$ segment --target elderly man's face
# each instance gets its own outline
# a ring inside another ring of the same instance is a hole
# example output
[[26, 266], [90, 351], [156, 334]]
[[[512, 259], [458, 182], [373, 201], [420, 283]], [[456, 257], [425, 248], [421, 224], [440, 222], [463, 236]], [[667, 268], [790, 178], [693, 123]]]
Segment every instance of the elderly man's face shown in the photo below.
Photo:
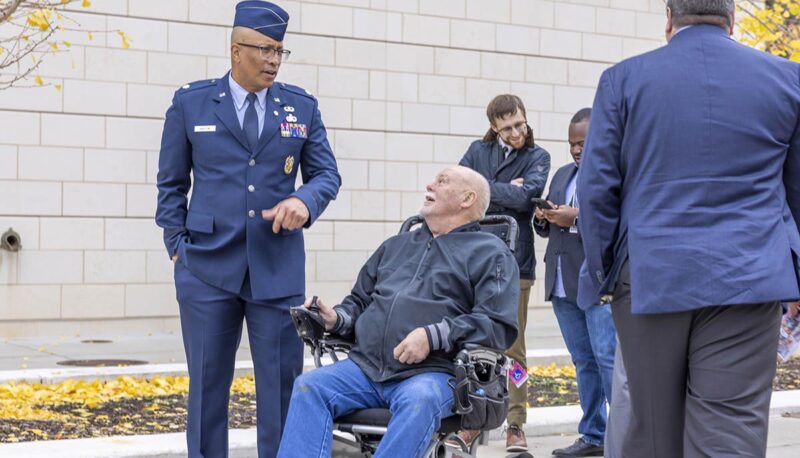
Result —
[[464, 186], [461, 178], [455, 170], [451, 169], [445, 169], [436, 176], [435, 180], [426, 186], [425, 200], [420, 213], [423, 217], [428, 218], [432, 216], [450, 216], [458, 213], [461, 209], [462, 197], [464, 193]]
[[267, 47], [275, 49], [282, 49], [282, 43], [251, 29], [242, 28], [235, 42], [231, 43], [232, 60], [237, 82], [250, 92], [256, 92], [272, 86], [274, 82], [281, 63], [280, 54], [276, 53], [268, 58], [264, 56], [261, 50], [250, 46]]

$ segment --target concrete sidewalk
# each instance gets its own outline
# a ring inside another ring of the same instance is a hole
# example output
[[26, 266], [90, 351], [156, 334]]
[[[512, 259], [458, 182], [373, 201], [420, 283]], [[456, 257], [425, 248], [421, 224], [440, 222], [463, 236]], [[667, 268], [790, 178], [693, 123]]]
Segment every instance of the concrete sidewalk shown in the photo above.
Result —
[[[151, 335], [107, 336], [99, 335], [38, 337], [0, 341], [0, 383], [19, 381], [52, 383], [71, 378], [90, 379], [110, 379], [123, 375], [173, 375], [187, 373], [181, 337], [175, 334]], [[61, 457], [173, 457], [186, 456], [183, 434], [163, 434], [159, 435], [35, 442], [12, 444], [0, 444], [0, 457], [32, 457], [57, 455]], [[579, 406], [529, 409], [526, 430], [533, 455], [547, 457], [552, 449], [569, 445], [574, 439], [581, 413]], [[526, 335], [529, 365], [557, 363], [566, 365], [570, 361], [551, 308], [530, 308]], [[780, 418], [782, 412], [800, 410], [800, 391], [776, 393], [773, 397], [769, 457], [800, 456], [800, 419]], [[255, 430], [232, 430], [231, 435], [231, 457], [255, 457]], [[125, 359], [141, 361], [147, 364], [124, 367], [87, 368], [62, 366], [59, 362], [80, 359]], [[479, 453], [482, 458], [506, 457], [500, 430], [490, 434], [490, 444]], [[236, 363], [238, 374], [253, 373], [247, 337], [243, 336]], [[334, 456], [356, 456], [341, 448]], [[306, 354], [306, 368], [313, 367], [313, 360]]]
[[[137, 436], [8, 444], [0, 445], [0, 456], [7, 458], [49, 458], [55, 456], [62, 458], [181, 458], [186, 456], [185, 440], [182, 433], [151, 436]], [[800, 435], [796, 434], [800, 426], [800, 419], [786, 418], [774, 415], [770, 420], [767, 458], [796, 458], [800, 450]], [[578, 436], [574, 434], [566, 433], [529, 437], [530, 452], [537, 458], [549, 457], [552, 450], [571, 444]], [[230, 434], [230, 458], [251, 458], [257, 455], [255, 447], [255, 429], [232, 430]], [[480, 448], [478, 454], [479, 458], [503, 458], [507, 456], [503, 439], [490, 440], [488, 445]], [[355, 458], [360, 457], [355, 449], [336, 443], [332, 457], [339, 458]]]
[[[148, 364], [185, 364], [185, 356], [180, 334], [148, 334], [144, 335], [110, 336], [106, 335], [50, 336], [8, 339], [0, 340], [0, 371], [11, 371], [33, 369], [49, 369], [66, 368], [57, 364], [66, 360], [95, 359], [121, 359], [142, 361]], [[555, 318], [550, 307], [531, 307], [529, 311], [526, 339], [529, 364], [570, 363], [570, 357], [565, 347]], [[242, 338], [236, 361], [251, 361], [249, 343], [245, 332]], [[306, 366], [314, 366], [306, 353]]]

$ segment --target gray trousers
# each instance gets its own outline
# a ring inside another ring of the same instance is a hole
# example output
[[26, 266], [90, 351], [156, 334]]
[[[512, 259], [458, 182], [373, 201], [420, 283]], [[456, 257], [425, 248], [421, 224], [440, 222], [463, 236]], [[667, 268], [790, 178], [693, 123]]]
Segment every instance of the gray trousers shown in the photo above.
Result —
[[710, 307], [676, 313], [644, 315], [631, 313], [630, 276], [625, 265], [614, 295], [612, 309], [625, 367], [627, 371], [631, 403], [631, 422], [623, 438], [621, 456], [625, 458], [687, 458], [706, 457], [723, 458], [764, 457], [766, 452], [769, 406], [776, 367], [777, 338], [781, 315], [779, 302], [742, 305]]
[[614, 359], [614, 367], [612, 381], [612, 400], [610, 405], [609, 414], [605, 435], [604, 458], [621, 458], [624, 435], [629, 428], [632, 414], [631, 409], [629, 388], [627, 376], [622, 358], [621, 350], [618, 338]]

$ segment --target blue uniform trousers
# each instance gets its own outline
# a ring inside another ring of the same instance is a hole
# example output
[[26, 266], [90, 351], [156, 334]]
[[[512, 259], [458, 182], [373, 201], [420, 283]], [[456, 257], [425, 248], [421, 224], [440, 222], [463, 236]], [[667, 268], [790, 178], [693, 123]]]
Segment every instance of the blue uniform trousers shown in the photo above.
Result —
[[192, 274], [179, 259], [175, 268], [175, 282], [180, 310], [181, 325], [190, 378], [187, 433], [188, 454], [190, 458], [215, 458], [228, 456], [228, 408], [230, 388], [235, 368], [235, 356], [241, 337], [243, 320], [247, 325], [256, 381], [258, 454], [259, 458], [271, 458], [276, 456], [283, 426], [285, 422], [294, 379], [302, 372], [303, 348], [294, 328], [287, 307], [302, 304], [304, 296], [295, 296], [273, 300], [252, 300], [248, 274], [240, 294], [231, 293], [205, 283]]

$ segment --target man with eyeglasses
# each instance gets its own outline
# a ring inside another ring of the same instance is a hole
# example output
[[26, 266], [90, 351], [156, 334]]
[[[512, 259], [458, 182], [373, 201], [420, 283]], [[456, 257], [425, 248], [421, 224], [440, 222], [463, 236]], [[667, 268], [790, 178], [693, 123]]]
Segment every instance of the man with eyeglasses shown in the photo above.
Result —
[[[531, 199], [542, 195], [550, 168], [550, 156], [548, 152], [534, 143], [533, 132], [527, 122], [525, 107], [520, 97], [509, 94], [503, 94], [495, 97], [488, 105], [486, 113], [490, 126], [482, 140], [473, 142], [459, 163], [482, 174], [490, 183], [490, 205], [486, 215], [497, 214], [509, 215], [515, 218], [519, 226], [519, 239], [515, 254], [520, 270], [520, 291], [518, 307], [519, 335], [507, 354], [517, 362], [512, 366], [510, 393], [510, 403], [506, 443], [508, 452], [527, 451], [527, 444], [523, 428], [526, 421], [527, 399], [527, 371], [525, 337], [524, 333], [527, 320], [528, 301], [535, 276], [535, 262], [532, 225], [533, 209]], [[470, 445], [481, 432], [466, 430], [459, 433], [462, 439]]]
[[[282, 43], [290, 16], [278, 6], [264, 1], [243, 1], [237, 5], [231, 40], [231, 71], [221, 78], [190, 83], [178, 90], [166, 115], [159, 162], [157, 224], [164, 229], [165, 248], [175, 265], [175, 280], [185, 350], [190, 376], [187, 435], [189, 457], [227, 457], [229, 392], [244, 319], [247, 325], [256, 381], [258, 456], [275, 457], [288, 409], [293, 381], [302, 372], [303, 350], [287, 309], [304, 302], [304, 247], [302, 229], [313, 223], [337, 194], [341, 181], [315, 98], [301, 88], [276, 81], [278, 70], [289, 54]], [[299, 168], [303, 185], [294, 189]], [[189, 189], [193, 194], [187, 206]]]
[[556, 449], [551, 453], [558, 457], [603, 456], [607, 419], [606, 404], [612, 399], [612, 383], [616, 342], [616, 333], [609, 303], [601, 303], [582, 308], [577, 305], [578, 280], [581, 266], [584, 259], [582, 240], [577, 226], [579, 211], [577, 203], [578, 190], [576, 184], [584, 148], [584, 143], [590, 124], [591, 108], [585, 108], [578, 111], [572, 118], [568, 127], [568, 141], [573, 162], [563, 166], [556, 171], [551, 181], [546, 201], [551, 208], [539, 208], [535, 209], [534, 230], [548, 241], [545, 257], [546, 268], [545, 279], [545, 299], [551, 301], [564, 341], [576, 367], [577, 386], [583, 415], [578, 427], [581, 437], [568, 447]]

